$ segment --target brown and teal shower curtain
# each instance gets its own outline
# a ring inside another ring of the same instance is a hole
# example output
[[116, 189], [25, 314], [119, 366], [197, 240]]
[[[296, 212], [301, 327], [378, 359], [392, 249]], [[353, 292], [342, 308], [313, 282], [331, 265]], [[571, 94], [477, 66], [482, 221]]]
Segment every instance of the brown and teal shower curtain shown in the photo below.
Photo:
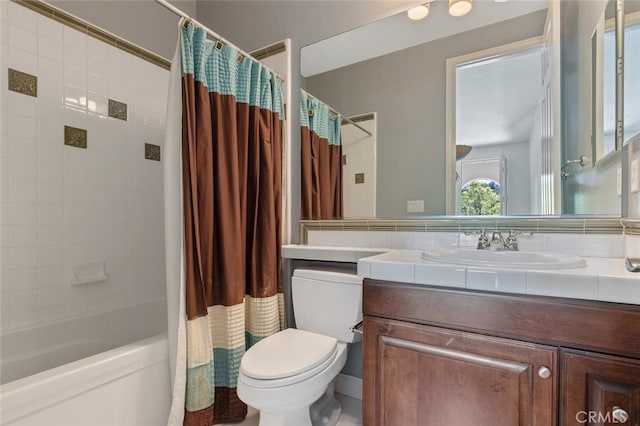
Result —
[[281, 269], [281, 194], [282, 182], [283, 106], [280, 82], [274, 74], [260, 64], [239, 54], [236, 50], [219, 42], [207, 40], [205, 30], [189, 25], [181, 25], [182, 105], [182, 166], [184, 213], [184, 256], [186, 279], [186, 352], [187, 362], [184, 425], [207, 425], [240, 421], [246, 416], [246, 405], [237, 398], [236, 388], [239, 366], [244, 352], [257, 341], [282, 329], [284, 322], [284, 310]]
[[333, 115], [327, 105], [301, 90], [300, 95], [301, 157], [301, 219], [336, 219], [343, 217], [342, 173], [341, 115]]

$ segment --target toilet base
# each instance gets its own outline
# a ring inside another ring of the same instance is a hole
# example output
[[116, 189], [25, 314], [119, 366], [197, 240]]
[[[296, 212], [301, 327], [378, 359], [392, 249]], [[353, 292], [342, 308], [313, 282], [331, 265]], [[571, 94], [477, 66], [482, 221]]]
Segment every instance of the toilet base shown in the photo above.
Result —
[[312, 426], [309, 414], [309, 407], [303, 407], [295, 410], [275, 411], [264, 409], [260, 410], [259, 416], [259, 426]]
[[342, 412], [342, 405], [335, 397], [334, 390], [335, 392], [335, 378], [329, 385], [322, 397], [312, 404], [309, 410], [311, 421], [313, 426], [335, 426]]

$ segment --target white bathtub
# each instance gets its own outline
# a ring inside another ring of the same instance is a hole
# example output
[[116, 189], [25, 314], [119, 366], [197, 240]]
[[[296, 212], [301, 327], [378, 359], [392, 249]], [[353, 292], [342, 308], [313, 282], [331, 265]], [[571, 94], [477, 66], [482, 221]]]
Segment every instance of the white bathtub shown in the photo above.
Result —
[[7, 381], [0, 386], [0, 424], [15, 426], [63, 425], [68, 426], [80, 425], [149, 426], [166, 424], [170, 403], [170, 383], [166, 331], [166, 308], [164, 302], [156, 302], [46, 326], [2, 334], [1, 363], [2, 376]]

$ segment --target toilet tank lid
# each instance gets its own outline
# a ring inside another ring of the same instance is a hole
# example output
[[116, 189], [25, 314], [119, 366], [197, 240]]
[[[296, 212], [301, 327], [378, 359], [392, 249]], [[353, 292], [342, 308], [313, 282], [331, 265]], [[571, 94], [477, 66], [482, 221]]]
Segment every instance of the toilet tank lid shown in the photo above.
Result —
[[332, 282], [358, 285], [362, 285], [362, 277], [360, 277], [354, 273], [346, 272], [345, 270], [333, 269], [308, 269], [300, 268], [295, 270], [293, 276], [312, 280]]

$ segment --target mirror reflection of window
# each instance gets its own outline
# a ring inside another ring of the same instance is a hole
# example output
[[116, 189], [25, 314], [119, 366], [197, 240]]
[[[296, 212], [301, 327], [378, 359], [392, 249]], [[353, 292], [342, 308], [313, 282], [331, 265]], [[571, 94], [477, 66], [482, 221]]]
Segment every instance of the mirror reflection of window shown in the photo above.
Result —
[[[640, 133], [640, 11], [634, 11], [625, 14], [624, 51], [624, 142], [627, 142]], [[625, 3], [625, 7], [631, 7], [640, 8], [640, 1], [630, 1]]]
[[[540, 198], [531, 182], [539, 179], [540, 173], [535, 165], [535, 154], [541, 152], [543, 143], [539, 128], [538, 118], [544, 95], [542, 88], [542, 50], [540, 44], [508, 48], [509, 53], [487, 52], [490, 56], [457, 65], [455, 71], [455, 145], [467, 145], [473, 148], [468, 156], [457, 163], [458, 173], [461, 178], [456, 193], [456, 213], [466, 215], [509, 214], [529, 214], [532, 210], [532, 200]], [[503, 187], [501, 192], [490, 191], [478, 184], [472, 188], [474, 197], [484, 193], [489, 199], [480, 210], [478, 202], [474, 202], [474, 207], [465, 206], [462, 200], [471, 198], [464, 186], [477, 179], [490, 179]], [[507, 159], [511, 167], [507, 170], [506, 165]], [[504, 184], [509, 181], [509, 188]]]

